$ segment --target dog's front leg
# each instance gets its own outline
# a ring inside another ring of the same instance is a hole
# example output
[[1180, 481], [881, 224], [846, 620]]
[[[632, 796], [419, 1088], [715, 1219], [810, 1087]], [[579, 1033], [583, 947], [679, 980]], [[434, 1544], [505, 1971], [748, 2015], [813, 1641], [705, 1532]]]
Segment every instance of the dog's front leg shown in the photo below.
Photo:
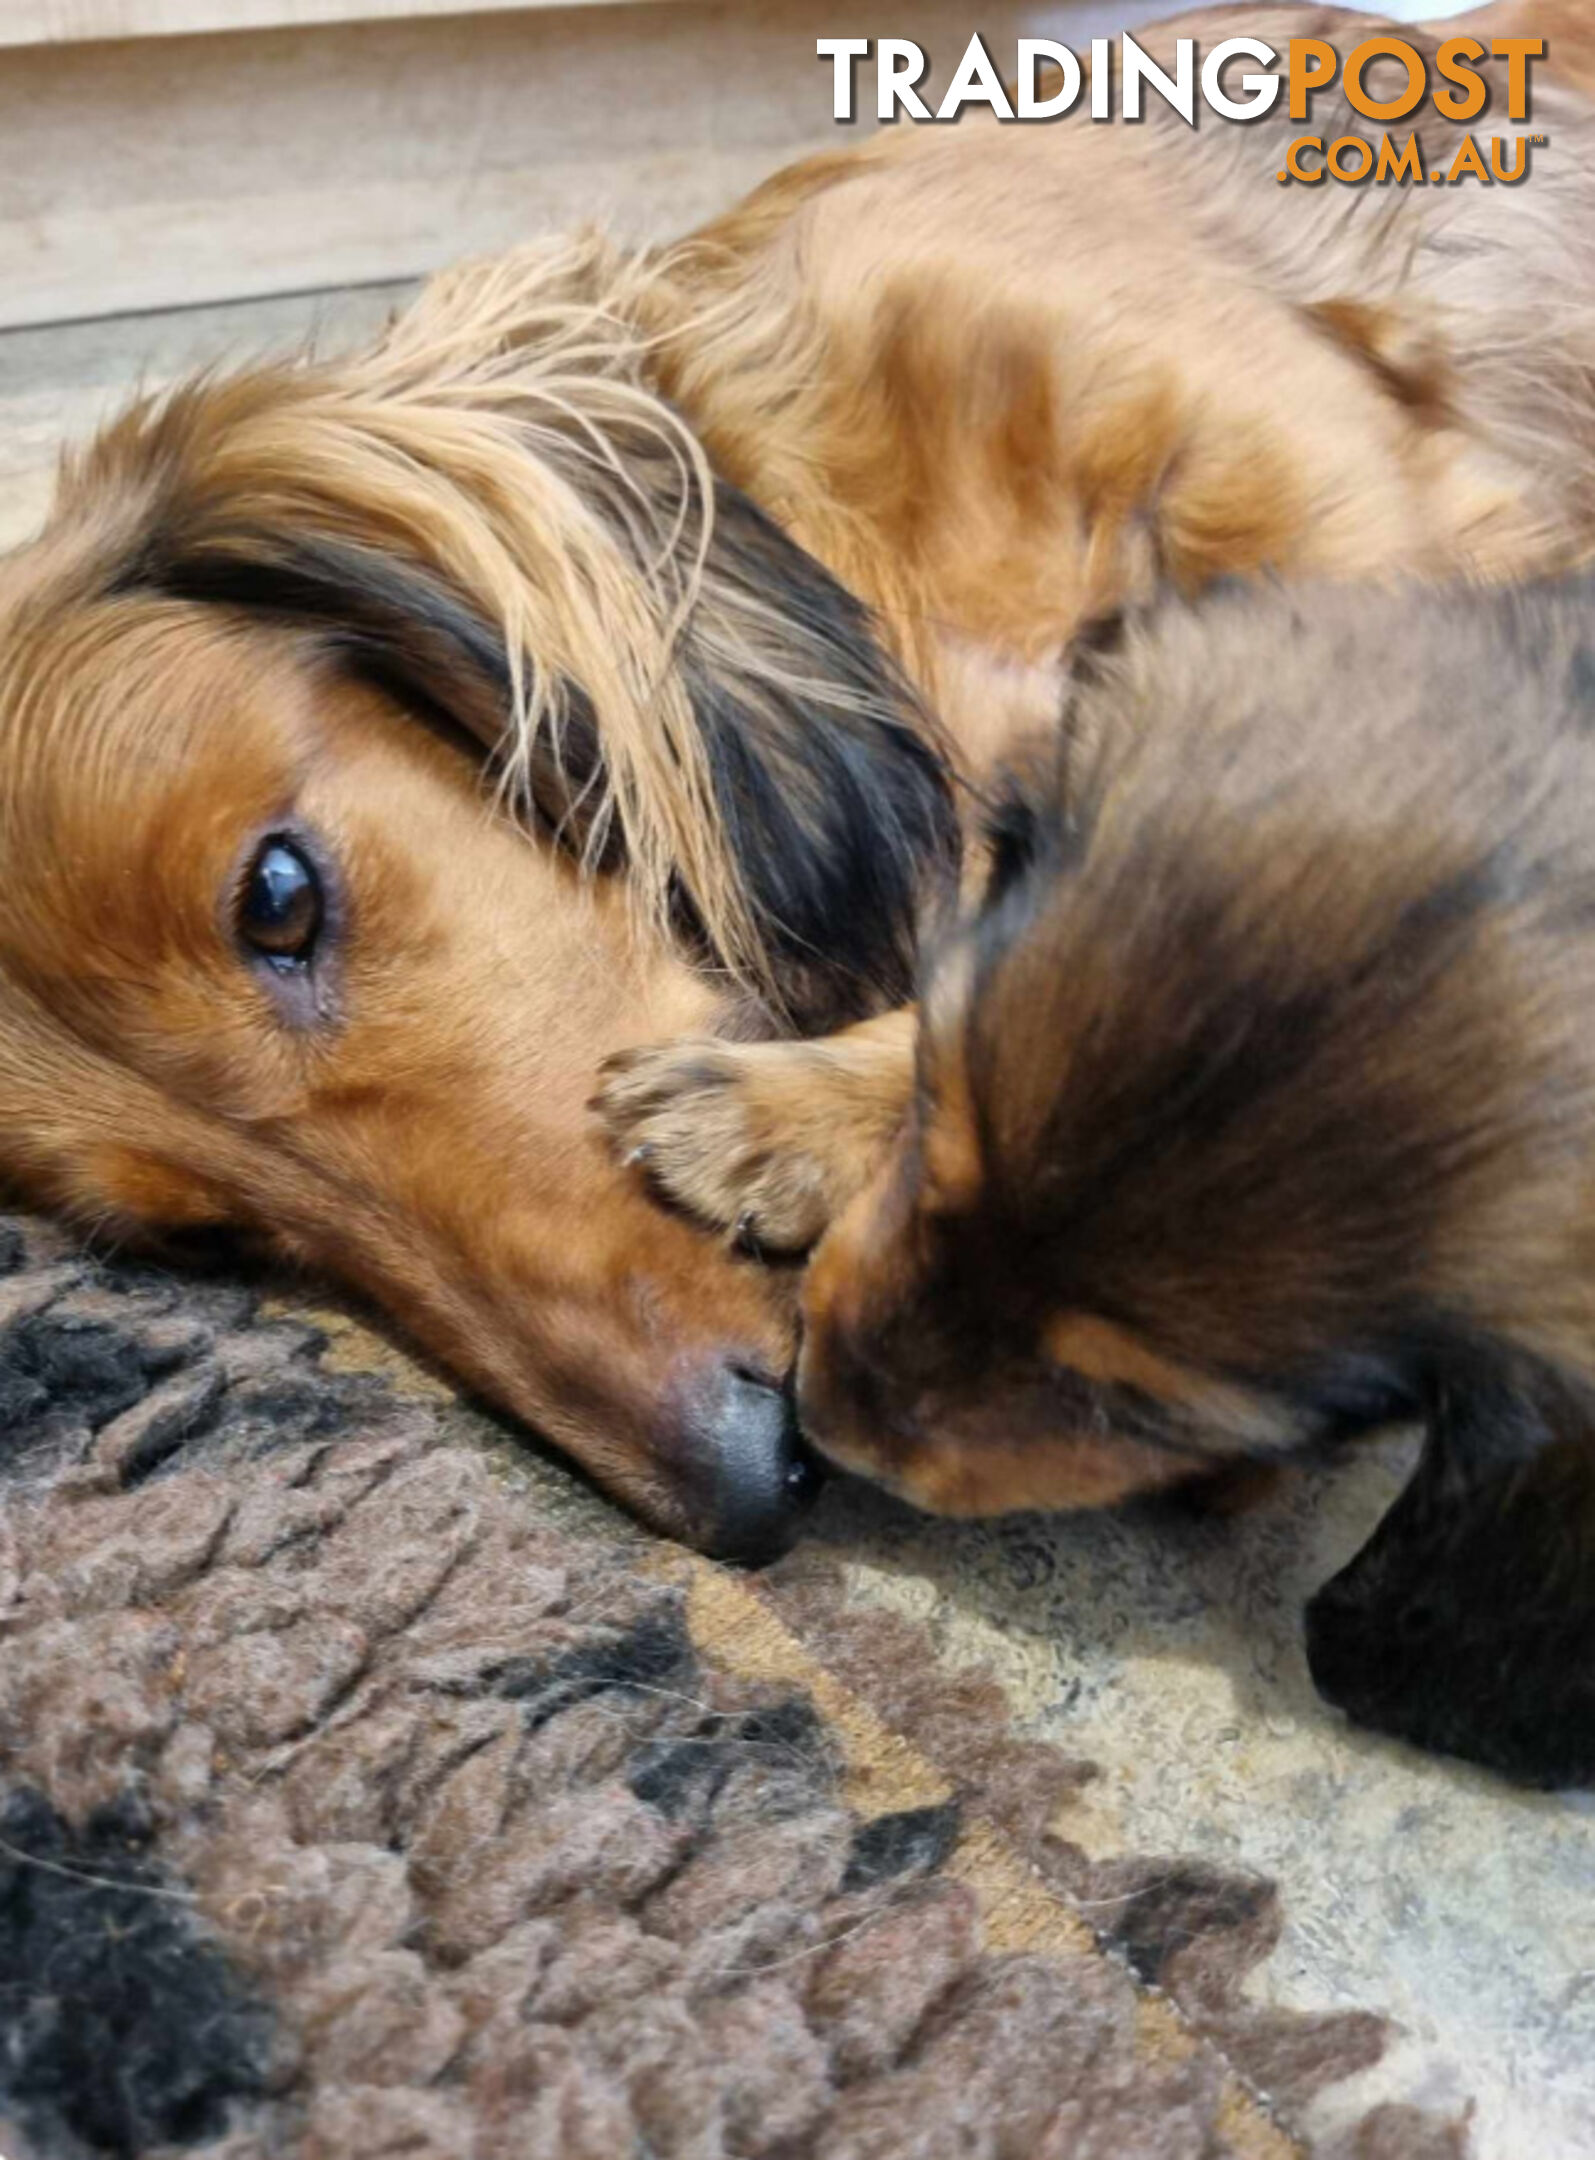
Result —
[[604, 1066], [594, 1104], [618, 1149], [670, 1200], [711, 1226], [726, 1230], [764, 1251], [796, 1253], [809, 1249], [868, 1179], [903, 1121], [913, 1090], [916, 1013], [910, 1006], [823, 1039], [746, 1044], [697, 1037], [614, 1057]]

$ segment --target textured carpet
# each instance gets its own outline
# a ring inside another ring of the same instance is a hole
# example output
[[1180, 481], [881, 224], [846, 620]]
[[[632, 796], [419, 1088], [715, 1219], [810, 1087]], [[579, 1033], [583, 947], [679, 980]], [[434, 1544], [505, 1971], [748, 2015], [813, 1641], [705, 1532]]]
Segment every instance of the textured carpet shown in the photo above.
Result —
[[[1277, 1892], [1260, 1878], [1166, 1855], [1093, 1861], [1050, 1827], [1091, 1768], [1017, 1736], [990, 1677], [942, 1666], [914, 1621], [850, 1605], [835, 1561], [805, 1551], [757, 1581], [648, 1538], [414, 1369], [337, 1319], [326, 1330], [235, 1284], [90, 1263], [43, 1225], [0, 1218], [0, 2149], [11, 2160], [167, 2153], [431, 2160], [753, 2160], [1285, 2160], [1317, 2095], [1379, 2057], [1386, 2031], [1375, 2014], [1307, 2015], [1253, 2005], [1242, 1986], [1279, 1932]], [[1386, 2103], [1340, 2129], [1323, 2160], [1435, 2160], [1467, 2150], [1463, 2124]]]

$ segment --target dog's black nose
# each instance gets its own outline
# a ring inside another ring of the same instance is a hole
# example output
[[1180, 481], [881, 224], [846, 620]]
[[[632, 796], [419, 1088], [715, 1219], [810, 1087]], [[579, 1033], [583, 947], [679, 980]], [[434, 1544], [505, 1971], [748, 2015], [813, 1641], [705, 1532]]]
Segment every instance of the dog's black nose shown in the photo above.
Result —
[[792, 1546], [824, 1478], [820, 1465], [802, 1441], [789, 1393], [744, 1369], [728, 1364], [719, 1368], [697, 1405], [712, 1465], [708, 1517], [701, 1543], [710, 1556], [757, 1567], [774, 1560]]

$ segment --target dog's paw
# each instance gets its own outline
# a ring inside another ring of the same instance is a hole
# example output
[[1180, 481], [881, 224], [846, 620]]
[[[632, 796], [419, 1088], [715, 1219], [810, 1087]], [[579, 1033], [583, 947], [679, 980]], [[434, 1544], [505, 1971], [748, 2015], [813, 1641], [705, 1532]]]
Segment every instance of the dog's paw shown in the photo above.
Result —
[[605, 1063], [593, 1104], [620, 1155], [674, 1204], [750, 1248], [775, 1253], [801, 1253], [817, 1242], [833, 1213], [827, 1165], [793, 1133], [794, 1113], [802, 1113], [786, 1046], [730, 1044], [705, 1038], [619, 1054]]

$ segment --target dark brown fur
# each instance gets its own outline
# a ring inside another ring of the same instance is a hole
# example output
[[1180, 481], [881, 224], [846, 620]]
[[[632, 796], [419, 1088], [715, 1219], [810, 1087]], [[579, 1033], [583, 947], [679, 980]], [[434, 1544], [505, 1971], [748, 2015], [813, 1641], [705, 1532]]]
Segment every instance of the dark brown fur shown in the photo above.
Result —
[[[998, 820], [992, 893], [930, 967], [913, 1066], [901, 1056], [871, 1115], [901, 1122], [819, 1245], [807, 1282], [798, 1400], [807, 1431], [834, 1458], [943, 1513], [1088, 1505], [1244, 1462], [1282, 1459], [1402, 1416], [1423, 1418], [1430, 1436], [1416, 1484], [1361, 1557], [1313, 1603], [1309, 1644], [1320, 1684], [1365, 1720], [1542, 1781], [1595, 1778], [1595, 582], [1500, 596], [1242, 593], [1159, 615], [1082, 669], [1060, 748], [1020, 776]], [[764, 1182], [775, 1179], [771, 1048], [742, 1054], [747, 1084], [722, 1071], [700, 1120], [764, 1119]], [[669, 1067], [643, 1060], [611, 1082], [615, 1108], [651, 1086], [655, 1144], [685, 1149], [693, 1103], [678, 1087], [663, 1130]], [[799, 1155], [847, 1116], [810, 1095]]]

